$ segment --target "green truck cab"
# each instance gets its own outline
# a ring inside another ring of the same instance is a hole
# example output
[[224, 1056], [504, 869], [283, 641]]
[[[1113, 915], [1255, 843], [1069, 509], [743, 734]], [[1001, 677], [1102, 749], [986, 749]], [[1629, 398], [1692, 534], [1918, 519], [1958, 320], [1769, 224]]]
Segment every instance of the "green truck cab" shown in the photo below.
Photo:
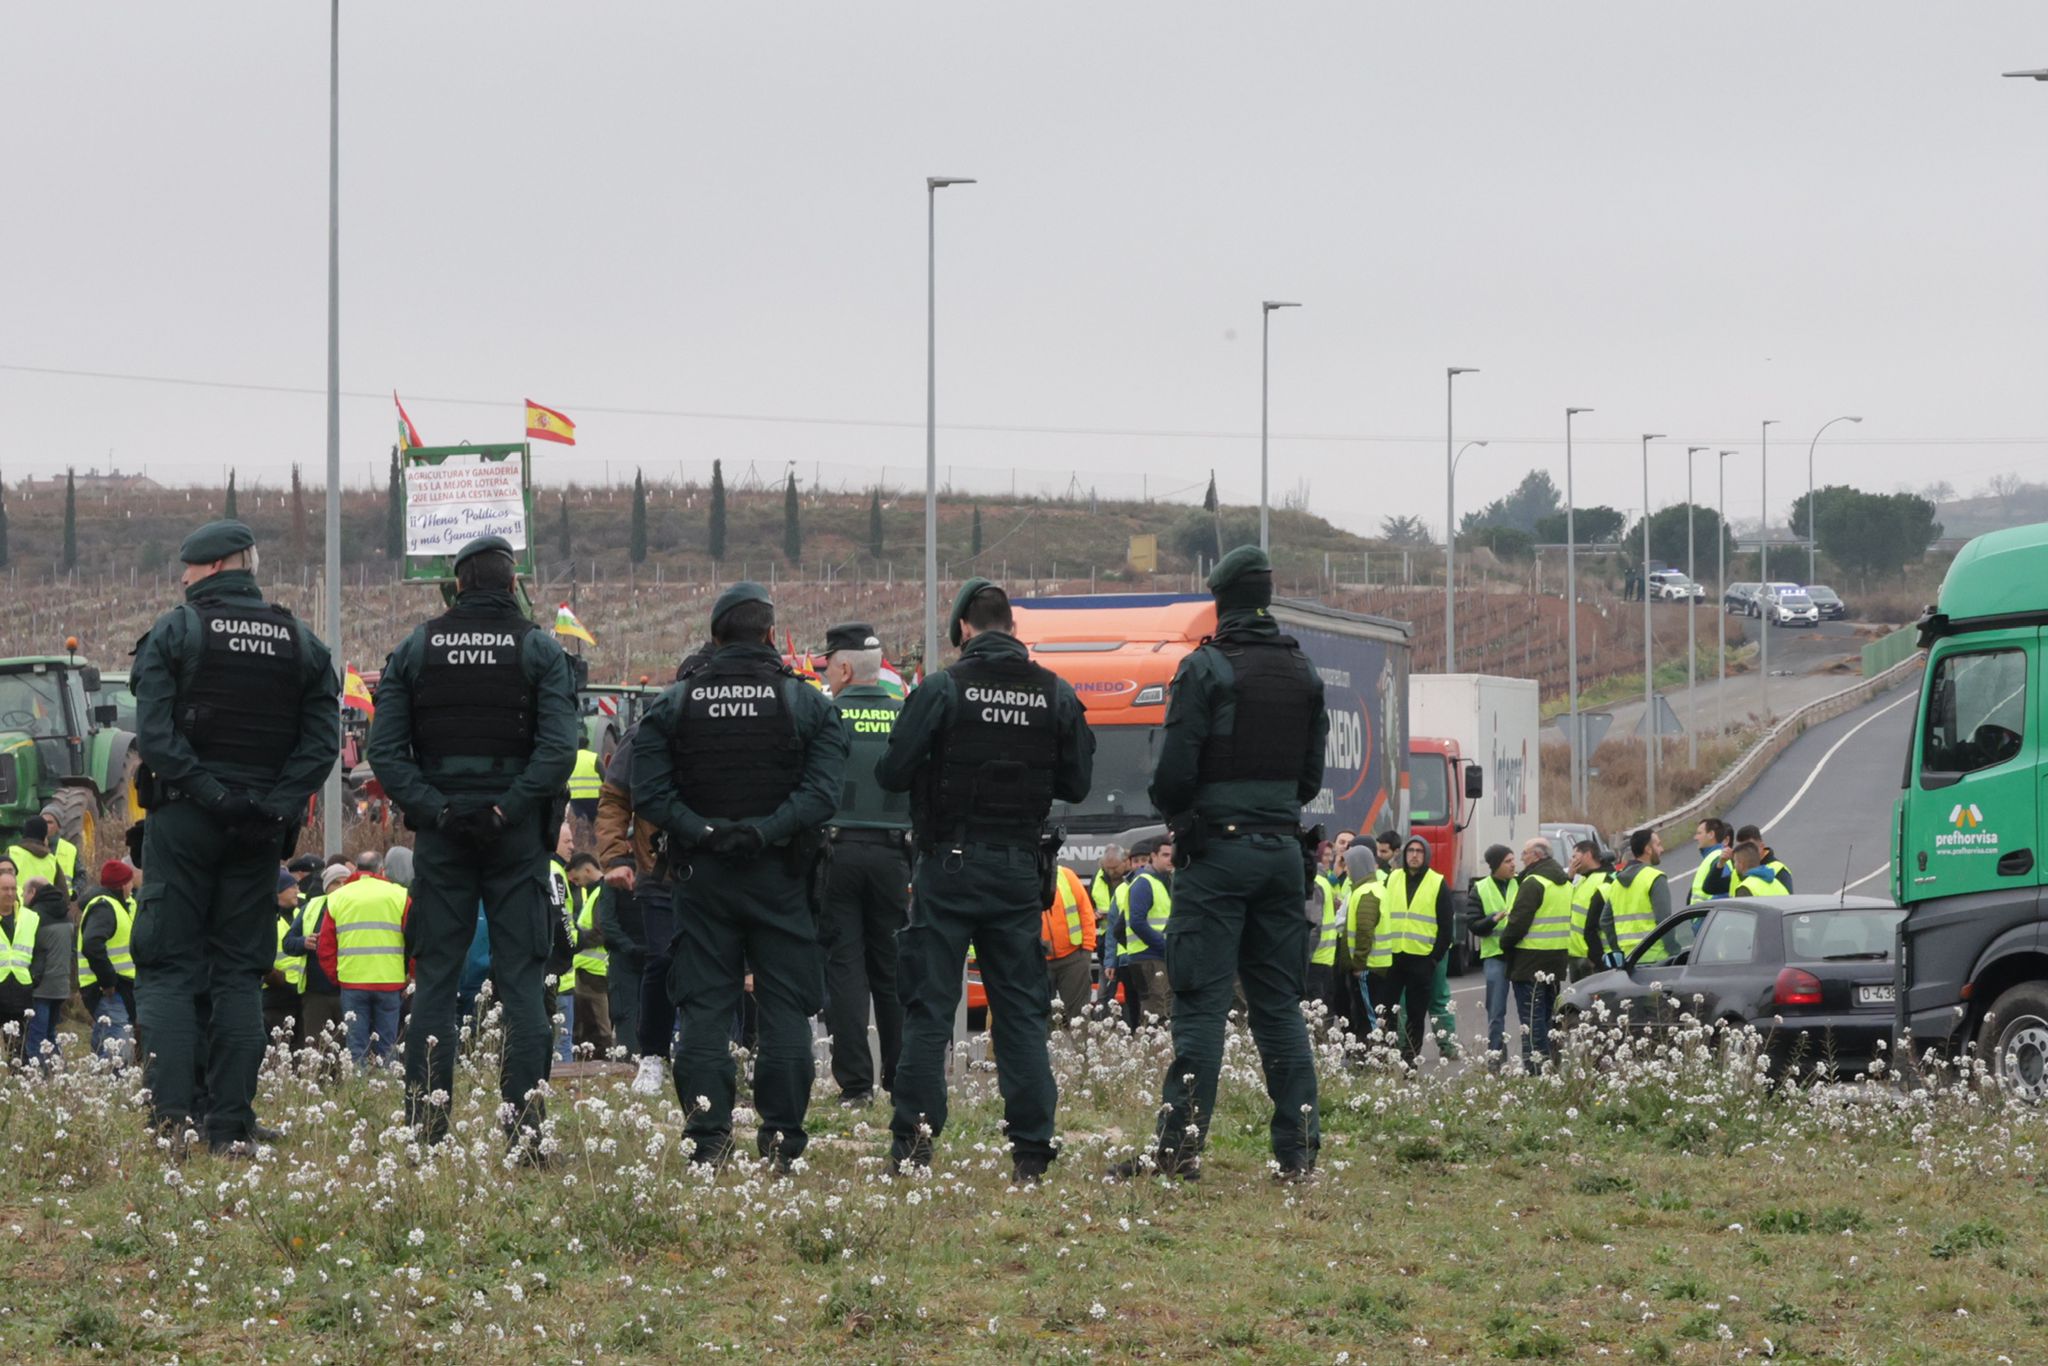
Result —
[[119, 724], [118, 709], [105, 697], [100, 670], [72, 655], [0, 659], [0, 836], [15, 837], [28, 817], [52, 809], [60, 818], [63, 834], [91, 853], [99, 818], [123, 812], [132, 791], [131, 777], [135, 760], [133, 731]]
[[1991, 532], [1972, 541], [1957, 555], [1942, 584], [1938, 602], [1919, 622], [1920, 645], [1929, 652], [1900, 796], [1894, 808], [1893, 895], [1909, 911], [1900, 928], [1898, 1027], [1917, 1052], [1935, 1046], [1957, 1054], [1971, 1048], [2005, 1080], [2032, 1090], [2048, 1082], [2048, 920], [2042, 895], [2048, 876], [2048, 742], [2048, 674], [2048, 524]]

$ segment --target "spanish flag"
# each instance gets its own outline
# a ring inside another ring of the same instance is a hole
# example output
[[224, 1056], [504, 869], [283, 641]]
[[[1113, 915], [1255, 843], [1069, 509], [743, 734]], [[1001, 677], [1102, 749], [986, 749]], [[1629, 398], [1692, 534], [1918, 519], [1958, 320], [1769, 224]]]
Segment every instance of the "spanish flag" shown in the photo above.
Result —
[[597, 643], [593, 636], [573, 612], [568, 603], [561, 603], [559, 607], [553, 630], [555, 634], [577, 638], [593, 645]]
[[400, 451], [412, 449], [423, 445], [416, 428], [394, 390], [393, 395], [394, 403], [397, 408], [399, 425], [398, 430]]
[[529, 439], [549, 441], [574, 446], [575, 442], [575, 424], [563, 414], [527, 399], [525, 403], [526, 411], [526, 434]]
[[374, 703], [370, 692], [362, 676], [355, 666], [349, 665], [345, 670], [344, 683], [342, 693], [342, 705], [361, 711], [374, 717]]

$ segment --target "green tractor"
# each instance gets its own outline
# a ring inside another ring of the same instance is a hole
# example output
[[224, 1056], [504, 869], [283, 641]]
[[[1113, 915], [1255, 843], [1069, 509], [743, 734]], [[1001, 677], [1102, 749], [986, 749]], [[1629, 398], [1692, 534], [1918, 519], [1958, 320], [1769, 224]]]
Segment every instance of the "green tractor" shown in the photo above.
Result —
[[24, 820], [47, 809], [59, 814], [62, 834], [90, 854], [100, 818], [132, 816], [132, 773], [137, 761], [134, 732], [120, 727], [117, 706], [104, 695], [102, 675], [97, 668], [70, 655], [0, 659], [0, 836], [18, 836]]

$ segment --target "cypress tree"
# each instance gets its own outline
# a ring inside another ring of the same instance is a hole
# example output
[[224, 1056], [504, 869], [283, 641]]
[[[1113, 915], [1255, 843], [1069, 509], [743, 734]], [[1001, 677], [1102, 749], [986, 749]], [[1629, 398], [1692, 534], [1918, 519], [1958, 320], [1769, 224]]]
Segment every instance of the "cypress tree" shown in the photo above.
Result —
[[879, 485], [872, 492], [869, 513], [869, 551], [871, 558], [878, 560], [882, 559], [884, 546], [883, 524]]
[[386, 547], [387, 557], [394, 563], [401, 563], [405, 551], [404, 523], [402, 491], [402, 466], [400, 448], [394, 444], [390, 451], [387, 494]]
[[978, 557], [983, 551], [983, 527], [981, 510], [977, 503], [973, 509], [971, 536], [971, 557]]
[[1219, 502], [1215, 477], [1212, 469], [1203, 504], [1204, 511], [1214, 514], [1219, 510]]
[[300, 464], [294, 461], [291, 473], [291, 519], [293, 552], [300, 565], [306, 564], [308, 545], [307, 541], [308, 529]]
[[4, 480], [0, 480], [0, 569], [10, 568], [10, 553], [8, 541], [8, 526], [4, 500]]
[[233, 520], [238, 518], [236, 484], [236, 471], [231, 467], [227, 483], [223, 515], [226, 519]]
[[61, 566], [64, 573], [69, 574], [76, 570], [77, 558], [75, 480], [73, 470], [67, 469], [67, 473], [63, 525]]
[[725, 487], [722, 475], [722, 462], [714, 459], [714, 468], [710, 492], [708, 539], [708, 552], [715, 563], [724, 559], [727, 546], [727, 520]]
[[636, 469], [632, 504], [629, 549], [629, 559], [635, 566], [645, 562], [648, 548], [647, 501], [646, 488], [641, 471]]
[[787, 477], [784, 504], [784, 548], [786, 556], [792, 564], [801, 563], [802, 546], [799, 498], [792, 470]]

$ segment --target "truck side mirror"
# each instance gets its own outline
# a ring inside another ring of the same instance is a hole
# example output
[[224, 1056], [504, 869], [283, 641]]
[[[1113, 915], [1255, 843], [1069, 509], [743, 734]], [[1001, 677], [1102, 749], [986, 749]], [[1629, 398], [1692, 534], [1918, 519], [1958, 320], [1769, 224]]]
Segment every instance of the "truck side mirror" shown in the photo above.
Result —
[[1475, 762], [1466, 764], [1464, 774], [1464, 797], [1468, 800], [1476, 800], [1484, 796], [1484, 770], [1481, 764]]
[[101, 672], [97, 667], [89, 665], [81, 665], [78, 670], [83, 690], [88, 693], [95, 693], [101, 690], [102, 684]]
[[95, 706], [91, 713], [93, 722], [96, 726], [105, 727], [116, 725], [118, 721], [118, 707], [114, 704], [109, 703]]

